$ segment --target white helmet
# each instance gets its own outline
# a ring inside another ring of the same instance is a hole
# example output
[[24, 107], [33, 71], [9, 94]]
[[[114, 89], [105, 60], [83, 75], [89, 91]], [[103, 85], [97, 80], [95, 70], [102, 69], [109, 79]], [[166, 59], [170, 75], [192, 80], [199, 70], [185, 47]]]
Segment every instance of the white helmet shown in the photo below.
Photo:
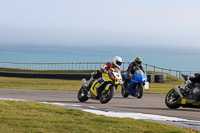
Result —
[[112, 59], [114, 60], [112, 61], [114, 65], [118, 67], [119, 69], [122, 63], [122, 58], [118, 56], [116, 56]]

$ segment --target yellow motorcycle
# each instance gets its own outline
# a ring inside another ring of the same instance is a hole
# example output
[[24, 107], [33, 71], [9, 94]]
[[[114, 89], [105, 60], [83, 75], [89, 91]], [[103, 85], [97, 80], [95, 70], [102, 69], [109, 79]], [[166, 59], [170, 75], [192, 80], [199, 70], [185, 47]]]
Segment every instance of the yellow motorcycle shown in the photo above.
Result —
[[89, 99], [93, 99], [100, 100], [101, 103], [106, 103], [110, 101], [114, 95], [115, 91], [116, 90], [118, 85], [122, 85], [123, 83], [121, 74], [120, 70], [116, 69], [112, 69], [102, 73], [102, 76], [98, 79], [97, 79], [93, 82], [91, 86], [87, 87], [83, 86], [86, 84], [86, 80], [84, 79], [82, 79], [82, 86], [79, 91], [77, 96], [79, 101], [82, 102], [84, 102], [88, 100]]

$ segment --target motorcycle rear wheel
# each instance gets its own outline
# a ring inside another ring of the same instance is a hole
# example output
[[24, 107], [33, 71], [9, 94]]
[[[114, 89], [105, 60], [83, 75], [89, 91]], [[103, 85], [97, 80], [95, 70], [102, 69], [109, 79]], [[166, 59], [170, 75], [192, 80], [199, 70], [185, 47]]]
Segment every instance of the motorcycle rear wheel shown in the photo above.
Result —
[[115, 91], [115, 86], [109, 86], [111, 87], [107, 90], [103, 90], [100, 95], [100, 98], [99, 99], [102, 104], [104, 104], [108, 102], [112, 99], [113, 96]]
[[135, 93], [138, 99], [142, 98], [143, 94], [143, 89], [144, 91], [143, 86], [142, 84], [137, 84], [135, 89]]
[[87, 91], [82, 87], [81, 87], [78, 93], [77, 97], [80, 102], [84, 102], [88, 100], [89, 98], [87, 96]]
[[179, 95], [177, 95], [175, 91], [173, 90], [175, 89], [171, 89], [167, 94], [165, 98], [165, 103], [168, 108], [175, 109], [179, 108], [181, 105], [179, 104], [181, 99]]

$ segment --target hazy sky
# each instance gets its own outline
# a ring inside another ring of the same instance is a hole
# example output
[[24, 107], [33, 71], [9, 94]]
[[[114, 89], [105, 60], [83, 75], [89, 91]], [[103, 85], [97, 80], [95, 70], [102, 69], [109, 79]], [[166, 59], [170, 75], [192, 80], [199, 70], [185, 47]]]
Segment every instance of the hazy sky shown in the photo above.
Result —
[[200, 0], [97, 0], [21, 0], [0, 0], [0, 45], [8, 44], [25, 45], [66, 45], [64, 46], [73, 45], [98, 45], [127, 46], [156, 46], [163, 47], [161, 46], [173, 47], [200, 48]]

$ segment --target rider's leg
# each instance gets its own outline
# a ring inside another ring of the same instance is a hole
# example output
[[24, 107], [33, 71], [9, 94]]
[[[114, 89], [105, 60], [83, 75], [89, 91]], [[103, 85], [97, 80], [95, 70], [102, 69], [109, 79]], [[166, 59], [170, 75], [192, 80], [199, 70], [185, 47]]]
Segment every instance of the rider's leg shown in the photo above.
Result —
[[87, 87], [91, 86], [92, 82], [97, 78], [100, 77], [101, 73], [100, 69], [99, 71], [98, 69], [96, 72], [91, 74], [91, 77], [87, 83]]
[[94, 80], [94, 78], [92, 77], [88, 80], [87, 85], [88, 88], [92, 83]]
[[184, 90], [185, 90], [185, 88], [191, 84], [192, 84], [192, 80], [191, 82], [190, 78], [188, 78], [185, 83], [180, 87]]

